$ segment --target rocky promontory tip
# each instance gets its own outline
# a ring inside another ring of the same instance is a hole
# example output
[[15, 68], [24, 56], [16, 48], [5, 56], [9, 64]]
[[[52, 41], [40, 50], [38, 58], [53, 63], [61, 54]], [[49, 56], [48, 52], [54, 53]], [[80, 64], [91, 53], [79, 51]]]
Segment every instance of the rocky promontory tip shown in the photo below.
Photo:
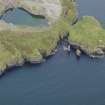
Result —
[[23, 9], [33, 15], [37, 15], [44, 16], [50, 21], [48, 22], [54, 22], [58, 19], [62, 12], [62, 5], [60, 1], [61, 0], [0, 0], [0, 15], [2, 15], [9, 9], [19, 8]]
[[75, 25], [71, 27], [70, 32], [69, 40], [71, 44], [71, 45], [76, 46], [78, 47], [76, 48], [79, 48], [86, 54], [93, 58], [100, 58], [104, 56], [105, 52], [105, 31], [102, 27], [101, 25], [94, 17], [90, 16], [83, 16], [80, 21], [78, 21]]

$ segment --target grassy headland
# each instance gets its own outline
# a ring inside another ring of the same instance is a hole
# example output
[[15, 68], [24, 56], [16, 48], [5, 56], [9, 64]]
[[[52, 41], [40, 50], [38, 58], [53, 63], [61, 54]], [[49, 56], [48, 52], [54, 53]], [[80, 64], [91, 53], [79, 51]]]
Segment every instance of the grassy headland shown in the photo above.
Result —
[[93, 57], [97, 57], [102, 56], [104, 55], [105, 45], [105, 31], [102, 27], [100, 23], [93, 17], [89, 16], [84, 16], [79, 22], [70, 28], [70, 33], [69, 40], [71, 44], [76, 46], [80, 49], [86, 53], [90, 56]]
[[33, 27], [25, 26], [27, 27], [19, 26], [13, 26], [11, 29], [8, 25], [4, 24], [6, 25], [1, 24], [0, 28], [4, 26], [4, 29], [0, 31], [0, 74], [2, 74], [6, 69], [7, 68], [16, 65], [21, 65], [25, 62], [23, 61], [28, 61], [34, 63], [40, 62], [43, 60], [43, 56], [49, 56], [53, 52], [57, 45], [57, 43], [59, 40], [59, 36], [61, 32], [65, 31], [69, 31], [69, 22], [71, 22], [73, 18], [74, 20], [75, 14], [75, 9], [73, 6], [72, 0], [61, 0], [61, 2], [63, 9], [62, 13], [57, 21], [48, 27], [40, 29]]

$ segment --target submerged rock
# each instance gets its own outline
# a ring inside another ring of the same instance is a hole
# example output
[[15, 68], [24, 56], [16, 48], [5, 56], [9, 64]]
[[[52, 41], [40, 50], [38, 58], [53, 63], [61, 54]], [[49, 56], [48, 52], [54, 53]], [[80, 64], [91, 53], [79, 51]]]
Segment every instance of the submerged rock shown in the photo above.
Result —
[[76, 56], [79, 57], [81, 56], [81, 52], [78, 48], [76, 51]]

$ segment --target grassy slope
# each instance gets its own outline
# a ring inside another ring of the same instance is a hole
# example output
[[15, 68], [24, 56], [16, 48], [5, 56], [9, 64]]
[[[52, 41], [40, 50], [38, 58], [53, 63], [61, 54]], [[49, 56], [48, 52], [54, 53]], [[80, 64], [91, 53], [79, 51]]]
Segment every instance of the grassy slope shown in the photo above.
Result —
[[40, 54], [39, 49], [43, 49], [47, 51], [45, 52], [49, 55], [54, 48], [56, 47], [58, 39], [59, 39], [59, 33], [62, 31], [67, 31], [69, 30], [69, 26], [68, 21], [71, 21], [74, 17], [75, 16], [74, 11], [75, 10], [72, 6], [72, 0], [61, 0], [63, 6], [64, 6], [63, 10], [69, 11], [65, 18], [64, 16], [64, 12], [62, 12], [61, 18], [53, 25], [48, 29], [47, 30], [43, 30], [43, 29], [38, 31], [38, 32], [35, 30], [30, 31], [30, 27], [29, 30], [27, 27], [26, 29], [22, 27], [21, 28], [17, 28], [17, 30], [13, 31], [4, 31], [0, 32], [0, 67], [1, 73], [4, 72], [4, 71], [7, 66], [11, 66], [13, 65], [22, 63], [24, 58], [29, 60], [30, 61], [40, 61], [42, 59], [42, 55]]
[[84, 47], [87, 52], [88, 50], [88, 53], [93, 53], [97, 52], [97, 49], [98, 51], [100, 47], [101, 47], [105, 48], [105, 31], [101, 26], [99, 22], [93, 17], [88, 16], [84, 16], [77, 24], [72, 27], [71, 26], [69, 39], [72, 43], [73, 42], [77, 44], [82, 48], [84, 49]]

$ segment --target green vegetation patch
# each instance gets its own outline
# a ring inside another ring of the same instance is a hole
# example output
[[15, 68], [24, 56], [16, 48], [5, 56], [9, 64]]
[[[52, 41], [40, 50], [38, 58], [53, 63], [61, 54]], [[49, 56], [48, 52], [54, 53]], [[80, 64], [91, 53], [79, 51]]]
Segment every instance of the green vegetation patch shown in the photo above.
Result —
[[86, 16], [82, 17], [80, 21], [76, 24], [70, 28], [70, 32], [69, 41], [72, 43], [76, 44], [81, 47], [81, 48], [86, 50], [86, 52], [90, 53], [94, 53], [100, 50], [105, 48], [105, 31], [101, 26], [99, 22], [93, 17], [89, 16]]

